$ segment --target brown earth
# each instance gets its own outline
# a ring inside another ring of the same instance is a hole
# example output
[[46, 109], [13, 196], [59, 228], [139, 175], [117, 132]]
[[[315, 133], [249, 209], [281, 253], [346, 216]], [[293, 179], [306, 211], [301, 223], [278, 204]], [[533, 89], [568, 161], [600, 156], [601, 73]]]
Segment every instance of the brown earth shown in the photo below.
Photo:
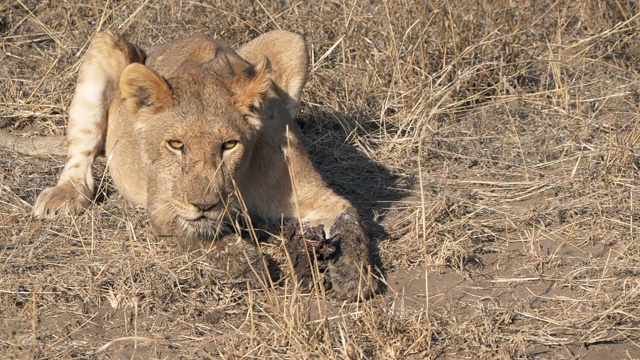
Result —
[[67, 1], [8, 0], [0, 3], [0, 128], [31, 136], [62, 134], [79, 62], [93, 33], [110, 28], [145, 46], [191, 34], [210, 34], [235, 46], [269, 30], [280, 28], [305, 34], [311, 50], [311, 75], [298, 121], [314, 159], [329, 182], [358, 206], [378, 244], [379, 261], [388, 285], [385, 292], [365, 303], [341, 303], [317, 287], [308, 295], [292, 283], [282, 246], [266, 242], [262, 248], [283, 268], [281, 282], [255, 289], [215, 272], [205, 258], [186, 254], [150, 235], [144, 212], [131, 207], [109, 186], [102, 159], [95, 174], [106, 193], [83, 215], [56, 221], [41, 221], [30, 217], [32, 201], [41, 190], [54, 184], [65, 159], [26, 157], [2, 151], [0, 158], [0, 359], [361, 358], [371, 359], [480, 358], [573, 359], [640, 359], [640, 248], [637, 201], [640, 196], [639, 65], [640, 61], [639, 15], [635, 0], [550, 1], [238, 1]]

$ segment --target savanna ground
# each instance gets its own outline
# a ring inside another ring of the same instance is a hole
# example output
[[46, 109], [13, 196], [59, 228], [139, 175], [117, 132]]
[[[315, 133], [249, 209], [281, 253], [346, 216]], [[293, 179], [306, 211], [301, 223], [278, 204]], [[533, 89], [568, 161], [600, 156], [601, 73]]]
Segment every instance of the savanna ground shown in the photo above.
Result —
[[277, 27], [305, 34], [310, 48], [311, 74], [298, 120], [314, 160], [332, 185], [359, 206], [375, 241], [388, 286], [383, 294], [363, 303], [342, 303], [321, 292], [301, 293], [291, 280], [280, 246], [265, 242], [262, 249], [283, 264], [283, 277], [277, 285], [255, 289], [220, 279], [205, 258], [187, 255], [150, 235], [144, 212], [132, 208], [110, 189], [102, 160], [95, 175], [109, 194], [81, 216], [53, 221], [35, 220], [29, 213], [38, 192], [54, 183], [65, 159], [28, 157], [2, 151], [0, 161], [0, 357], [48, 359], [339, 358], [397, 359], [442, 358], [621, 359], [640, 358], [640, 253], [638, 203], [640, 182], [639, 65], [640, 55], [639, 18], [635, 0], [549, 1], [260, 1], [154, 0], [70, 1], [9, 0], [0, 3], [0, 127], [29, 136], [64, 134], [66, 113], [81, 58], [93, 33], [112, 28], [144, 47], [190, 34], [209, 34], [236, 46]]

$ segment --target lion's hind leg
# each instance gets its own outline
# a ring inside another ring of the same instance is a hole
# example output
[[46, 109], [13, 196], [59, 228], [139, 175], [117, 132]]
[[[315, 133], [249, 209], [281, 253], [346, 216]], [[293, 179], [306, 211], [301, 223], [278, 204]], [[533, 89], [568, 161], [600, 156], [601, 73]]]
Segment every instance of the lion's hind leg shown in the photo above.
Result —
[[142, 51], [130, 44], [120, 36], [108, 31], [96, 34], [92, 40], [80, 68], [75, 92], [69, 110], [69, 120], [67, 132], [67, 160], [56, 186], [46, 189], [38, 196], [33, 209], [34, 215], [47, 218], [55, 217], [60, 214], [75, 214], [90, 204], [95, 188], [92, 169], [95, 158], [103, 149], [107, 128], [108, 109], [118, 86], [120, 74], [127, 65], [133, 62], [144, 62], [144, 56]]

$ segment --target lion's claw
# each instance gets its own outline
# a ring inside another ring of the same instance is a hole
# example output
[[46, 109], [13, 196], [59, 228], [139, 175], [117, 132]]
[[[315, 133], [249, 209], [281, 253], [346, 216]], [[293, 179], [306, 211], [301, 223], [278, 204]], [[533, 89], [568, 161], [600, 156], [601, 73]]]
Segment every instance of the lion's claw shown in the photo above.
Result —
[[36, 217], [47, 218], [55, 218], [61, 215], [71, 215], [79, 213], [83, 209], [89, 206], [90, 202], [90, 191], [85, 187], [80, 185], [76, 186], [71, 183], [65, 183], [54, 187], [48, 188], [40, 193], [33, 207], [33, 212]]

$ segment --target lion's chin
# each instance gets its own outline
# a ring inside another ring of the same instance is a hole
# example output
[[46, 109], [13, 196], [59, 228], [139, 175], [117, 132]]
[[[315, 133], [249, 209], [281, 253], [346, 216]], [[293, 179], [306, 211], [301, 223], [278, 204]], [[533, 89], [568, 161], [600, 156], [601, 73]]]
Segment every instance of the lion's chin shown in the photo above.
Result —
[[203, 241], [213, 241], [217, 237], [225, 232], [227, 228], [227, 226], [219, 221], [210, 219], [211, 218], [204, 217], [194, 220], [187, 220], [183, 219], [179, 220], [181, 226], [180, 227], [183, 231], [184, 236], [191, 239]]

